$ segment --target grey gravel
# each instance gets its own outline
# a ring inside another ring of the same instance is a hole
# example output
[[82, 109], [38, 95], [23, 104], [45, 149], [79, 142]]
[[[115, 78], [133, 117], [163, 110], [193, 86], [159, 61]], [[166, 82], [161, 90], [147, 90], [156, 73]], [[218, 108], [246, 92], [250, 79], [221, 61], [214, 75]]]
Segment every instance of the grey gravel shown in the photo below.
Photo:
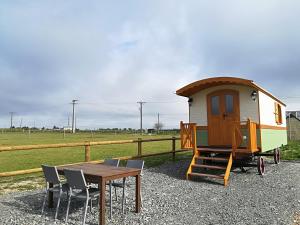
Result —
[[[266, 174], [263, 178], [257, 174], [256, 168], [251, 168], [244, 174], [238, 169], [231, 172], [229, 187], [222, 186], [222, 182], [212, 182], [208, 180], [194, 181], [186, 181], [184, 177], [190, 160], [184, 160], [174, 163], [170, 162], [158, 167], [144, 170], [142, 181], [143, 205], [142, 212], [137, 215], [134, 211], [134, 185], [127, 188], [127, 202], [125, 212], [122, 216], [120, 200], [113, 202], [113, 218], [108, 220], [108, 206], [106, 212], [107, 224], [149, 224], [153, 225], [166, 224], [232, 224], [241, 225], [266, 224], [270, 225], [293, 224], [293, 214], [300, 211], [300, 162], [282, 162], [278, 165], [273, 164], [271, 160], [266, 164]], [[21, 192], [0, 196], [0, 224], [32, 225], [53, 224], [54, 210], [47, 209], [45, 216], [40, 216], [43, 194], [41, 190], [26, 192]], [[75, 201], [71, 208], [69, 224], [81, 224], [83, 203]], [[87, 214], [87, 224], [97, 224], [98, 218], [96, 203], [92, 211]], [[64, 219], [66, 208], [66, 200], [64, 197], [56, 225], [65, 224]], [[134, 179], [128, 182], [134, 184]], [[118, 195], [121, 196], [121, 190]]]

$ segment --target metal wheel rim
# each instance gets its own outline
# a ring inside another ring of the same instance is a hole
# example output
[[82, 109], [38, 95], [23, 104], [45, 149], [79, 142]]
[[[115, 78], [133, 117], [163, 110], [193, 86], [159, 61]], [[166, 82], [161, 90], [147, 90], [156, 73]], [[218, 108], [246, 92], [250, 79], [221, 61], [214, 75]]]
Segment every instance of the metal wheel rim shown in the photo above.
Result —
[[260, 175], [264, 175], [265, 171], [264, 159], [261, 157], [259, 157], [258, 160], [258, 171]]

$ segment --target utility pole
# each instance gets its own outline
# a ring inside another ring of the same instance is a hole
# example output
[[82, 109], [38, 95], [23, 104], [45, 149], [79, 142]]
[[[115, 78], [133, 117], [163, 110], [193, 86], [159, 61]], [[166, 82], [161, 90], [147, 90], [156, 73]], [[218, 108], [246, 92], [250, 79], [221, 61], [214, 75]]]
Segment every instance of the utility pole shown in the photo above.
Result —
[[72, 104], [71, 102], [72, 106], [72, 133], [75, 133], [76, 129], [75, 120], [75, 104], [78, 104], [77, 102], [79, 101], [77, 100], [72, 100]]
[[11, 130], [13, 126], [13, 114], [14, 116], [15, 112], [9, 112], [10, 116], [10, 126]]
[[143, 104], [147, 103], [146, 102], [140, 101], [136, 103], [140, 104], [140, 109], [139, 107], [140, 113], [140, 131], [142, 135], [143, 133], [142, 121], [143, 111]]
[[159, 133], [160, 125], [160, 117], [159, 112], [157, 116], [158, 116], [157, 120], [158, 118], [157, 122], [158, 120], [157, 125], [157, 133]]

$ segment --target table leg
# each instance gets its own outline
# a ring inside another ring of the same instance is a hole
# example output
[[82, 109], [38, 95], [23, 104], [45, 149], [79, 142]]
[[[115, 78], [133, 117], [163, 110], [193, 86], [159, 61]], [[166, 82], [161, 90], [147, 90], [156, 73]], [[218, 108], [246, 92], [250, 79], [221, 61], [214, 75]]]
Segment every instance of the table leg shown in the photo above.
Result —
[[109, 181], [109, 188], [110, 202], [110, 220], [112, 217], [112, 183], [113, 182]]
[[101, 186], [100, 191], [99, 208], [99, 225], [104, 225], [105, 223], [105, 187], [106, 189], [105, 179], [101, 178], [100, 177], [99, 184], [100, 188]]
[[[54, 192], [50, 191], [48, 193], [48, 206], [49, 208], [53, 208], [53, 193]], [[49, 183], [49, 188], [52, 188], [53, 186], [53, 184], [51, 183]]]
[[136, 175], [136, 193], [135, 191], [136, 195], [136, 213], [139, 213], [141, 210], [141, 195], [140, 191], [141, 185], [141, 179], [140, 174], [138, 175]]

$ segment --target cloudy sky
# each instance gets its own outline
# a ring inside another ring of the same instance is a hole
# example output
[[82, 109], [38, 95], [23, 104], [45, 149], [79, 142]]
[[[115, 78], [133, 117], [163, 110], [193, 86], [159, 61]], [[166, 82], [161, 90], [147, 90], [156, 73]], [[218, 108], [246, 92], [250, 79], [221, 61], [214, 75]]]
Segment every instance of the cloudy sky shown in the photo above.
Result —
[[72, 108], [70, 103], [72, 99], [80, 99], [77, 108], [77, 127], [82, 128], [115, 127], [139, 127], [139, 108], [136, 102], [141, 100], [147, 102], [144, 106], [144, 127], [151, 128], [156, 121], [157, 113], [161, 113], [161, 120], [167, 128], [177, 127], [180, 120], [187, 120], [187, 105], [185, 99], [174, 94], [177, 89], [193, 81], [214, 76], [236, 76], [251, 79], [286, 102], [289, 110], [300, 109], [300, 0], [277, 0], [225, 1], [213, 0], [209, 1], [193, 0], [181, 1], [171, 0], [83, 1], [40, 0], [22, 1], [1, 0], [0, 5], [0, 86], [1, 90], [0, 127], [10, 127], [9, 112], [15, 112], [14, 125], [46, 127], [67, 125]]

